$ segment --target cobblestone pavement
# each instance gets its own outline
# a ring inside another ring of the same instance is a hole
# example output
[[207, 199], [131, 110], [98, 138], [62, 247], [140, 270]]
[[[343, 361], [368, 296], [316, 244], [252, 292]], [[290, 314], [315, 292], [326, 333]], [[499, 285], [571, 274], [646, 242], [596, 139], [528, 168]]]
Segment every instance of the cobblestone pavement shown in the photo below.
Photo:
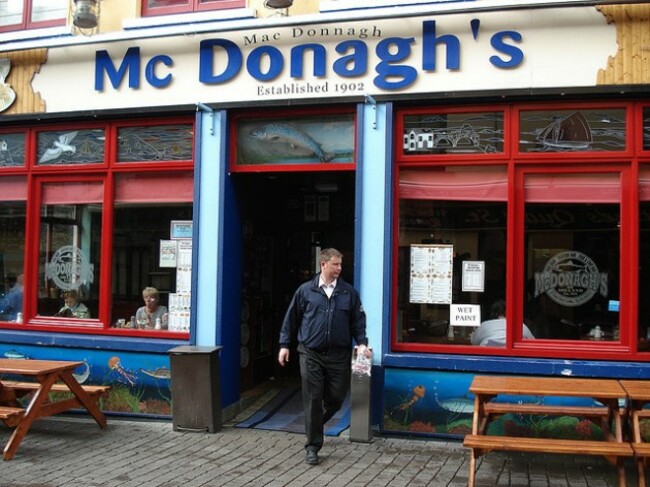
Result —
[[[347, 430], [338, 437], [326, 437], [319, 466], [309, 466], [304, 461], [303, 436], [299, 434], [234, 428], [234, 423], [247, 415], [228, 421], [218, 433], [173, 432], [171, 421], [138, 421], [109, 417], [108, 426], [104, 431], [91, 420], [82, 416], [63, 416], [36, 421], [13, 459], [0, 466], [0, 487], [165, 487], [250, 486], [289, 487], [312, 486], [345, 487], [467, 486], [468, 452], [459, 441], [434, 439], [375, 437], [371, 443], [350, 443]], [[577, 455], [510, 454], [493, 452], [481, 459], [477, 473], [477, 487], [596, 487], [617, 486], [615, 468], [601, 458]], [[635, 465], [627, 463], [628, 485], [636, 486]], [[0, 427], [0, 445], [7, 441], [10, 431]]]

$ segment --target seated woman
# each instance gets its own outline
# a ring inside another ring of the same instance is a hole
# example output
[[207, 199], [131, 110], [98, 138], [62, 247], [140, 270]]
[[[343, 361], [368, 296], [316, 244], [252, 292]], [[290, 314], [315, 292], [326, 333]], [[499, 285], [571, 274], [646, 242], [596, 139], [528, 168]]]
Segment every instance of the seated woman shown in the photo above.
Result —
[[135, 318], [138, 328], [146, 328], [151, 329], [155, 328], [157, 319], [160, 319], [161, 329], [167, 329], [167, 315], [168, 311], [166, 307], [159, 304], [159, 291], [153, 287], [146, 287], [142, 292], [142, 294], [145, 306], [139, 308], [136, 312]]
[[[491, 319], [483, 322], [474, 332], [471, 340], [473, 345], [486, 346], [505, 346], [506, 338], [506, 318], [505, 320], [506, 306], [505, 301], [499, 300], [492, 305], [491, 312]], [[523, 339], [533, 339], [535, 338], [529, 328], [523, 323]]]
[[55, 316], [70, 317], [85, 319], [90, 318], [90, 313], [86, 305], [78, 301], [78, 294], [76, 290], [70, 290], [65, 292], [64, 293], [64, 306], [59, 310]]

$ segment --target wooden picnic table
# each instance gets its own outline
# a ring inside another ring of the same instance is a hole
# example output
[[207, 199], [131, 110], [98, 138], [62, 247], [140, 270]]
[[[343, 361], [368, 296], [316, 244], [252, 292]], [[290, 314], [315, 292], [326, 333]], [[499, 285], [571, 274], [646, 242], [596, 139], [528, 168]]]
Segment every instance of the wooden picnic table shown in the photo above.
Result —
[[[472, 434], [465, 437], [464, 445], [471, 448], [469, 480], [468, 487], [475, 487], [476, 458], [493, 450], [519, 451], [549, 453], [602, 455], [617, 466], [619, 487], [626, 487], [625, 479], [624, 458], [633, 456], [634, 452], [630, 444], [623, 441], [621, 413], [619, 409], [619, 400], [626, 397], [625, 390], [616, 379], [590, 379], [554, 377], [475, 376], [469, 390], [475, 396]], [[496, 418], [507, 413], [517, 414], [585, 417], [599, 424], [603, 432], [604, 441], [594, 440], [575, 440], [555, 438], [536, 438], [487, 435], [489, 423]], [[517, 402], [494, 401], [497, 396], [535, 396], [589, 398], [599, 402], [602, 406], [582, 406]]]
[[645, 478], [645, 470], [650, 454], [650, 443], [644, 442], [641, 433], [641, 420], [646, 419], [650, 419], [650, 409], [643, 410], [644, 406], [650, 402], [650, 381], [644, 380], [619, 380], [622, 386], [626, 392], [627, 396], [627, 413], [632, 431], [632, 447], [634, 451], [636, 459], [638, 472], [638, 487], [645, 487], [646, 483]]
[[[36, 419], [61, 413], [74, 408], [85, 408], [88, 412], [102, 428], [106, 427], [106, 418], [98, 406], [99, 395], [109, 389], [109, 386], [81, 386], [73, 375], [73, 371], [84, 362], [70, 361], [19, 359], [0, 358], [0, 396], [0, 420], [14, 430], [4, 449], [3, 456], [5, 461], [13, 458], [21, 442]], [[73, 396], [57, 400], [49, 400], [52, 391], [70, 392]], [[26, 377], [32, 380], [31, 382], [21, 382], [5, 379], [5, 375]], [[24, 409], [18, 399], [30, 393], [34, 393]]]

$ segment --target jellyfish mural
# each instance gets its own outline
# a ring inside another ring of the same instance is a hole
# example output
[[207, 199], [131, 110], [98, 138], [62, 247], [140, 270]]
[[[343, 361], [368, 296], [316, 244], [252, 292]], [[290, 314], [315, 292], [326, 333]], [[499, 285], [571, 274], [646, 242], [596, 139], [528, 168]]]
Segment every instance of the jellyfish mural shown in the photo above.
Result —
[[127, 381], [131, 386], [135, 386], [135, 376], [123, 368], [120, 362], [120, 357], [114, 356], [109, 359], [108, 364], [110, 370], [116, 372], [119, 376]]

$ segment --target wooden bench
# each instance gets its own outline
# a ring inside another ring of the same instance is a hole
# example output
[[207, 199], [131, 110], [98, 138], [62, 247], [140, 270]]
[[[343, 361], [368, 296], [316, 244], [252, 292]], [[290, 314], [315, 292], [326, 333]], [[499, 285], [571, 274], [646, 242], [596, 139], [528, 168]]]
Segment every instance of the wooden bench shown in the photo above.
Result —
[[645, 478], [645, 470], [650, 458], [650, 443], [644, 442], [641, 433], [641, 421], [644, 419], [650, 419], [650, 410], [642, 409], [646, 404], [650, 403], [650, 381], [642, 380], [621, 380], [620, 382], [627, 395], [627, 414], [632, 434], [631, 443], [636, 458], [638, 475], [638, 487], [645, 487], [646, 483]]
[[17, 425], [25, 414], [25, 409], [20, 407], [0, 406], [0, 419], [6, 426], [13, 427]]
[[[474, 487], [475, 483], [477, 458], [494, 450], [531, 452], [561, 454], [582, 454], [603, 456], [617, 466], [619, 487], [626, 487], [624, 463], [624, 458], [634, 456], [634, 451], [630, 443], [623, 441], [621, 412], [618, 405], [619, 399], [626, 397], [624, 390], [616, 379], [592, 379], [532, 377], [476, 376], [468, 390], [475, 395], [472, 434], [466, 435], [463, 444], [471, 450], [468, 487]], [[489, 423], [502, 415], [515, 414], [550, 416], [568, 416], [585, 417], [600, 424], [605, 440], [579, 440], [556, 438], [540, 438], [487, 435]], [[549, 396], [589, 398], [601, 404], [592, 407], [554, 404], [507, 402], [493, 400], [501, 395], [510, 396], [531, 396], [538, 397]]]
[[[24, 382], [3, 380], [2, 384], [8, 389], [14, 391], [18, 397], [23, 397], [19, 394], [25, 395], [26, 393], [38, 391], [41, 384], [34, 382]], [[104, 393], [108, 392], [111, 388], [111, 386], [105, 385], [89, 385], [81, 384], [82, 389], [88, 393], [92, 397], [97, 397]], [[55, 392], [71, 392], [67, 385], [62, 383], [57, 383], [52, 385], [50, 391]]]

